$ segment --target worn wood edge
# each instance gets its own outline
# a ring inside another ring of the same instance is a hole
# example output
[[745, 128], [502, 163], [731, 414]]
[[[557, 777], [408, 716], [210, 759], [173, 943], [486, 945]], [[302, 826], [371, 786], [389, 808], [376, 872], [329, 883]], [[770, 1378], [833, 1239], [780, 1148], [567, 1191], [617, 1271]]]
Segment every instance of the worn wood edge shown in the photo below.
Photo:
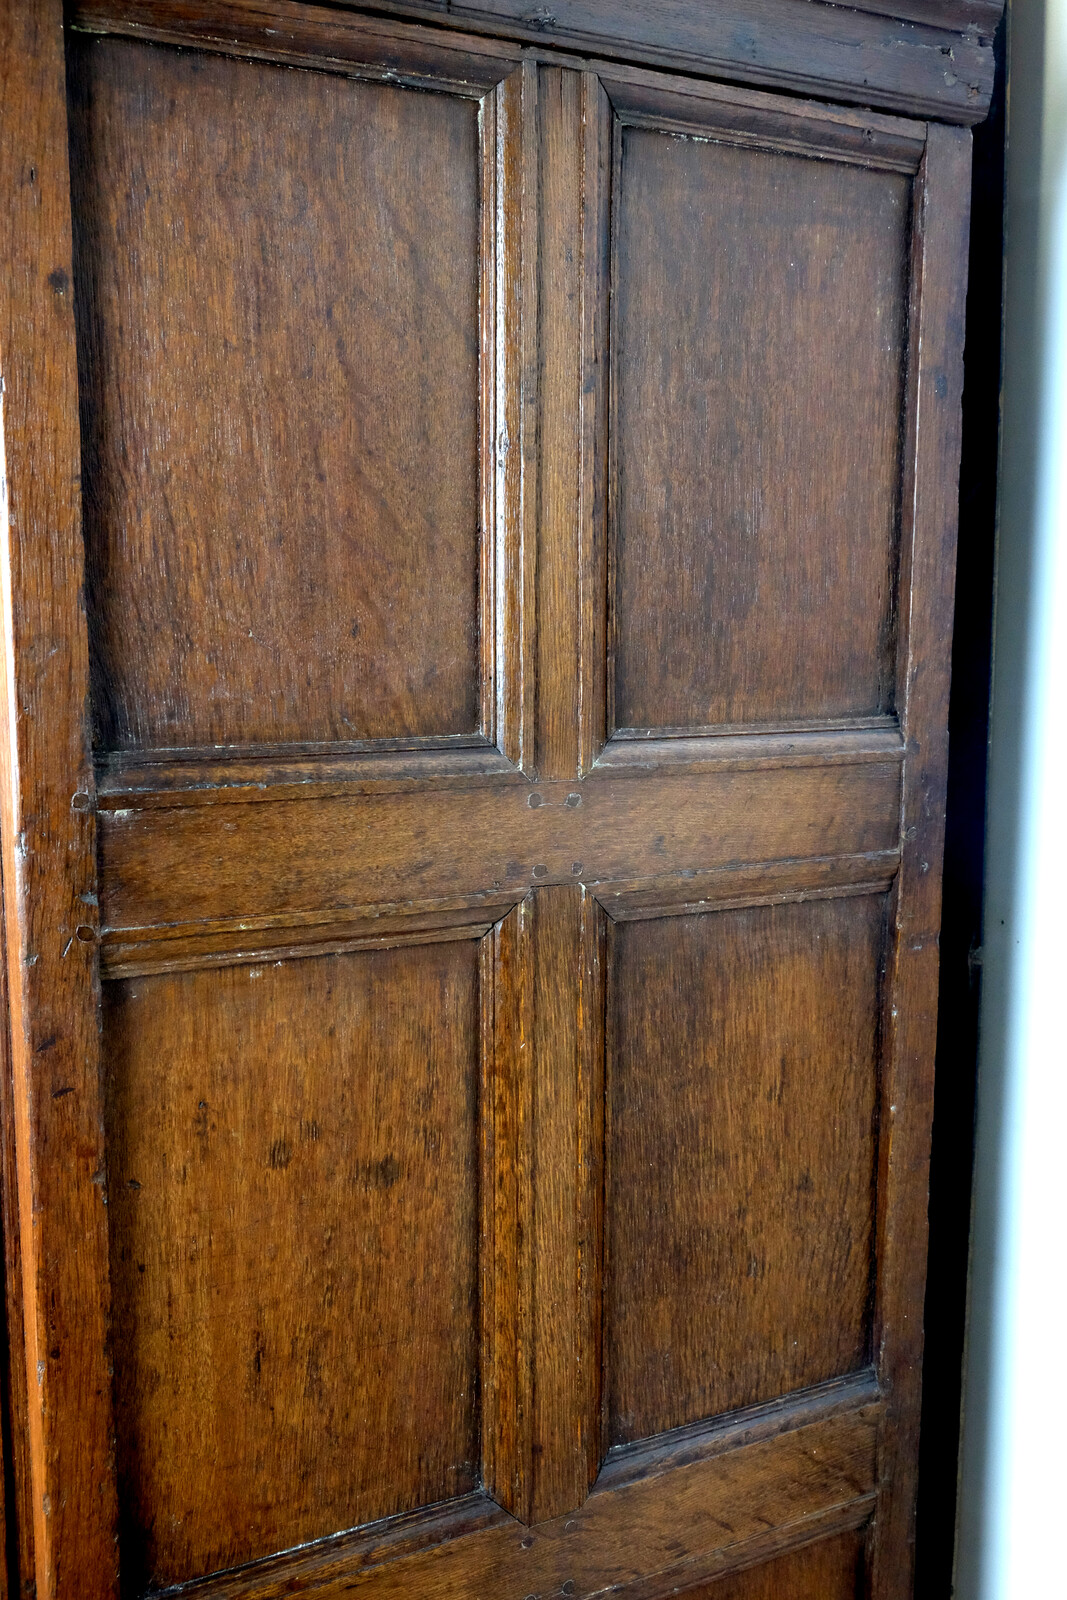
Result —
[[279, 950], [318, 952], [324, 944], [389, 939], [400, 945], [419, 935], [456, 929], [475, 930], [500, 919], [522, 898], [519, 892], [484, 891], [472, 895], [397, 904], [359, 905], [346, 911], [328, 910], [241, 919], [237, 917], [192, 923], [102, 929], [100, 936], [103, 976], [115, 976], [117, 967], [129, 961], [143, 961], [153, 969], [167, 967], [176, 960], [193, 966], [238, 963], [266, 959]]
[[601, 72], [617, 118], [625, 126], [678, 134], [689, 138], [915, 175], [925, 143], [926, 123], [869, 115], [863, 118], [819, 102], [795, 101], [676, 78], [653, 82], [635, 72]]
[[632, 1584], [611, 1587], [610, 1593], [631, 1600], [672, 1600], [680, 1593], [721, 1576], [738, 1574], [782, 1556], [794, 1553], [822, 1540], [853, 1531], [861, 1531], [869, 1525], [876, 1512], [877, 1496], [871, 1493], [854, 1498], [704, 1556], [695, 1556]]
[[480, 99], [516, 66], [520, 53], [496, 38], [457, 36], [446, 31], [287, 0], [241, 1], [217, 0], [198, 13], [194, 6], [163, 0], [74, 0], [68, 7], [68, 25], [80, 32], [208, 51], [269, 64], [294, 66], [443, 91]]
[[[300, 21], [306, 9], [281, 0], [227, 7], [246, 39], [229, 39], [207, 20], [189, 16], [189, 6], [161, 0], [77, 0], [71, 9], [72, 24], [88, 31], [116, 32], [166, 43], [192, 43], [267, 60], [288, 60], [323, 70], [348, 70], [352, 65], [397, 75], [399, 81], [434, 81], [459, 93], [490, 87], [483, 76], [472, 79], [469, 66], [450, 78], [449, 56], [514, 59], [521, 46], [561, 65], [574, 65], [574, 53], [607, 57], [605, 68], [629, 62], [720, 77], [796, 94], [883, 107], [888, 110], [965, 123], [981, 122], [988, 110], [993, 80], [992, 39], [998, 15], [990, 5], [987, 28], [897, 19], [871, 7], [831, 7], [818, 0], [780, 0], [778, 23], [767, 28], [763, 49], [743, 43], [745, 16], [740, 0], [734, 0], [742, 41], [726, 32], [719, 47], [709, 38], [706, 48], [661, 48], [640, 38], [640, 23], [628, 39], [616, 25], [604, 30], [553, 26], [554, 18], [532, 23], [528, 15], [492, 15], [483, 8], [374, 0], [366, 7], [306, 8], [348, 55], [289, 48], [263, 35], [266, 20], [249, 26], [247, 15]], [[832, 59], [822, 71], [798, 69], [796, 57], [814, 18], [826, 20], [831, 9], [839, 14], [852, 37], [836, 41], [831, 21], [828, 42]], [[438, 52], [437, 65], [376, 67], [369, 41], [378, 39], [377, 52], [404, 51], [404, 38]], [[895, 88], [890, 77], [894, 48], [925, 69], [926, 87]], [[853, 58], [865, 48], [886, 53], [887, 71], [881, 78], [863, 72]], [[467, 30], [458, 46], [445, 42], [459, 30]]]
[[[0, 187], [7, 202], [0, 289], [4, 469], [0, 483], [0, 578], [3, 638], [0, 658], [0, 815], [16, 1176], [18, 1199], [35, 1578], [37, 1600], [103, 1600], [118, 1593], [117, 1504], [108, 1348], [109, 1281], [96, 976], [91, 950], [74, 940], [74, 922], [96, 923], [94, 817], [72, 801], [92, 787], [87, 715], [88, 649], [83, 606], [75, 331], [70, 291], [72, 260], [62, 0], [10, 0], [0, 11]], [[50, 1090], [58, 1080], [72, 1091], [58, 1101]]]
[[97, 803], [101, 810], [116, 811], [132, 805], [143, 808], [268, 800], [277, 801], [329, 794], [388, 792], [396, 789], [466, 785], [483, 781], [525, 781], [519, 769], [495, 746], [481, 740], [447, 745], [436, 741], [423, 747], [403, 743], [394, 748], [369, 748], [307, 753], [266, 750], [254, 756], [206, 751], [202, 758], [152, 756], [112, 757], [97, 769]]
[[956, 549], [971, 165], [970, 134], [966, 130], [932, 126], [917, 190], [913, 230], [902, 535], [901, 628], [897, 697], [906, 744], [900, 808], [901, 868], [890, 905], [878, 1135], [877, 1277], [874, 1299], [874, 1335], [879, 1375], [886, 1398], [887, 1418], [880, 1454], [878, 1515], [871, 1537], [871, 1600], [891, 1600], [911, 1583], [914, 1555], [923, 1344], [922, 1308], [926, 1281], [929, 1165], [932, 1127], [948, 733], [947, 722]]
[[516, 1527], [515, 1520], [486, 1494], [476, 1492], [453, 1501], [444, 1502], [358, 1528], [240, 1567], [153, 1592], [161, 1600], [176, 1600], [179, 1596], [197, 1600], [268, 1600], [318, 1588], [413, 1554], [486, 1529]]
[[612, 735], [595, 761], [593, 770], [606, 771], [673, 769], [696, 772], [721, 767], [740, 769], [783, 766], [830, 765], [903, 760], [904, 744], [894, 718], [886, 724], [844, 726], [836, 728], [691, 732], [687, 730], [628, 730]]
[[623, 884], [593, 885], [597, 900], [612, 921], [621, 922], [790, 903], [881, 894], [889, 890], [899, 869], [900, 851], [893, 850], [856, 855], [807, 858], [717, 869], [687, 877], [639, 879]]
[[[650, 1471], [599, 1480], [583, 1508], [529, 1530], [486, 1495], [475, 1495], [408, 1514], [271, 1557], [232, 1572], [216, 1574], [159, 1592], [161, 1600], [278, 1600], [297, 1591], [338, 1596], [358, 1587], [374, 1592], [376, 1574], [381, 1574], [395, 1595], [399, 1578], [388, 1569], [401, 1562], [409, 1569], [399, 1581], [408, 1593], [452, 1594], [470, 1600], [485, 1593], [460, 1565], [441, 1588], [439, 1575], [424, 1571], [427, 1587], [420, 1583], [419, 1557], [431, 1562], [465, 1537], [484, 1544], [478, 1565], [493, 1568], [501, 1557], [516, 1564], [516, 1549], [533, 1551], [519, 1583], [540, 1590], [542, 1578], [557, 1565], [561, 1542], [588, 1539], [598, 1548], [617, 1519], [620, 1539], [633, 1516], [633, 1501], [656, 1496], [668, 1456], [650, 1440]], [[850, 1455], [867, 1462], [849, 1494], [814, 1506], [806, 1513], [737, 1538], [729, 1524], [717, 1521], [722, 1540], [621, 1583], [577, 1585], [573, 1592], [585, 1596], [616, 1592], [649, 1600], [703, 1577], [738, 1570], [834, 1531], [864, 1525], [873, 1510], [873, 1440], [878, 1427], [880, 1404], [870, 1371], [723, 1420], [722, 1428], [712, 1427], [704, 1448], [689, 1440], [672, 1464], [690, 1473], [704, 1473], [712, 1494], [719, 1463], [732, 1457], [757, 1463], [773, 1480], [783, 1469], [774, 1462], [777, 1445], [810, 1449], [817, 1460], [841, 1452], [839, 1470]]]
[[[715, 6], [722, 19], [709, 18], [707, 39], [673, 47], [656, 45], [647, 38], [655, 0], [613, 10], [605, 26], [560, 26], [547, 7], [532, 12], [527, 5], [495, 9], [486, 4], [440, 3], [436, 0], [370, 0], [374, 12], [512, 40], [544, 51], [563, 50], [688, 73], [695, 73], [778, 90], [965, 123], [980, 122], [988, 112], [993, 80], [992, 40], [1003, 6], [999, 0], [972, 0], [982, 8], [981, 16], [945, 13], [954, 0], [933, 0], [938, 13], [931, 14], [925, 0], [903, 0], [910, 13], [904, 18], [885, 5], [862, 0], [855, 6], [824, 4], [819, 0], [778, 0], [759, 40], [750, 36], [751, 13], [743, 0]], [[830, 56], [819, 70], [805, 69], [796, 62], [815, 22]], [[885, 71], [865, 72], [859, 57], [866, 48], [885, 58]], [[893, 68], [904, 57], [912, 69], [908, 89], [895, 86]], [[619, 26], [620, 14], [630, 22], [627, 28]]]
[[654, 1478], [681, 1467], [760, 1440], [771, 1439], [818, 1421], [855, 1412], [867, 1415], [881, 1404], [881, 1392], [873, 1366], [763, 1403], [743, 1408], [709, 1420], [683, 1426], [648, 1439], [611, 1448], [596, 1481], [597, 1489], [613, 1489], [625, 1483]]

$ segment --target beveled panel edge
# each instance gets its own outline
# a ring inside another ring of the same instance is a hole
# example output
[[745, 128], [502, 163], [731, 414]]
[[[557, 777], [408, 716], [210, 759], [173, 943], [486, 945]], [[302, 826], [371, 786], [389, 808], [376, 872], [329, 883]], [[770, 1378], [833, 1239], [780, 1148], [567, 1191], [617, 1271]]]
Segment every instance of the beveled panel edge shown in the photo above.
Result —
[[[429, 1600], [500, 1593], [564, 1592], [582, 1600], [610, 1593], [655, 1600], [703, 1578], [735, 1571], [835, 1532], [864, 1526], [872, 1514], [882, 1404], [866, 1371], [782, 1401], [774, 1415], [737, 1416], [701, 1449], [689, 1440], [675, 1460], [658, 1452], [649, 1472], [599, 1481], [582, 1508], [527, 1529], [483, 1494], [435, 1506], [160, 1592], [162, 1600], [278, 1600], [297, 1591], [335, 1598], [361, 1588], [369, 1594], [418, 1594]], [[670, 1489], [659, 1480], [672, 1470]]]
[[600, 76], [620, 124], [707, 140], [915, 175], [920, 163], [927, 136], [926, 122], [856, 112], [804, 100], [791, 101], [775, 96], [674, 77], [660, 79], [621, 70], [601, 69]]
[[904, 746], [896, 717], [860, 719], [826, 727], [760, 728], [617, 730], [608, 740], [594, 763], [595, 769], [612, 771], [666, 769], [699, 772], [721, 767], [744, 769], [781, 766], [832, 765], [903, 760]]
[[[419, 788], [442, 788], [532, 781], [497, 746], [480, 736], [457, 736], [452, 740], [434, 739], [369, 742], [363, 745], [304, 747], [258, 747], [253, 751], [142, 751], [106, 754], [97, 761], [97, 804], [100, 811], [324, 797]], [[692, 772], [873, 763], [903, 760], [904, 748], [896, 718], [857, 719], [842, 726], [708, 730], [619, 730], [606, 742], [589, 769], [589, 775], [655, 771]]]
[[489, 781], [525, 781], [520, 771], [498, 748], [483, 737], [458, 736], [453, 740], [437, 739], [369, 742], [363, 745], [307, 747], [263, 746], [252, 752], [191, 751], [111, 753], [99, 759], [97, 766], [97, 804], [101, 810], [213, 804], [260, 799], [277, 801], [341, 793], [372, 793], [412, 787], [447, 787]]
[[180, 1595], [195, 1600], [268, 1600], [307, 1589], [313, 1592], [335, 1581], [350, 1581], [367, 1570], [484, 1529], [516, 1527], [515, 1521], [484, 1493], [475, 1493], [371, 1523], [246, 1565], [155, 1591], [156, 1600], [173, 1600]]
[[200, 6], [188, 0], [67, 0], [67, 24], [81, 32], [120, 36], [144, 42], [202, 49], [231, 56], [438, 90], [481, 100], [520, 62], [519, 50], [496, 39], [456, 36], [436, 29], [289, 0], [215, 0]]
[[816, 1421], [881, 1407], [882, 1395], [874, 1367], [865, 1368], [759, 1404], [670, 1430], [655, 1436], [612, 1448], [601, 1468], [595, 1488], [611, 1489], [633, 1481], [650, 1479], [692, 1462], [704, 1460], [760, 1440], [771, 1439]]
[[485, 895], [463, 906], [436, 905], [404, 908], [374, 907], [348, 918], [325, 916], [261, 928], [222, 923], [215, 928], [126, 930], [102, 935], [100, 949], [100, 977], [106, 980], [245, 965], [268, 964], [369, 950], [482, 938], [517, 903], [516, 896]]
[[904, 110], [966, 124], [982, 120], [988, 109], [993, 77], [992, 41], [1003, 7], [998, 0], [935, 0], [932, 13], [923, 0], [869, 0], [856, 7], [826, 4], [821, 0], [762, 0], [757, 10], [749, 0], [717, 0], [716, 5], [675, 4], [667, 26], [658, 0], [570, 0], [564, 21], [547, 6], [532, 8], [528, 0], [419, 0], [374, 0], [376, 10], [528, 42], [543, 48], [562, 48], [767, 86], [794, 93]]
[[596, 887], [596, 899], [612, 922], [651, 920], [669, 916], [702, 914], [752, 907], [883, 894], [889, 891], [900, 865], [899, 849], [845, 856], [832, 856], [731, 866], [679, 879], [654, 878]]
[[[543, 8], [532, 14], [526, 0], [470, 0], [445, 6], [438, 0], [374, 0], [372, 17], [355, 18], [351, 4], [324, 15], [349, 39], [360, 24], [383, 40], [394, 40], [399, 32], [443, 41], [455, 30], [467, 30], [464, 47], [485, 56], [516, 56], [520, 48], [534, 49], [539, 57], [573, 65], [572, 52], [760, 85], [777, 90], [971, 124], [982, 120], [988, 111], [993, 79], [992, 39], [1003, 7], [995, 0], [971, 0], [982, 7], [982, 18], [929, 15], [920, 0], [907, 0], [912, 13], [904, 19], [878, 3], [846, 8], [811, 0], [766, 0], [755, 18], [747, 0], [726, 0], [701, 16], [696, 8], [677, 19], [667, 38], [654, 0], [589, 0], [571, 7], [567, 26]], [[79, 27], [125, 31], [152, 29], [161, 43], [169, 26], [180, 43], [200, 24], [175, 0], [75, 0], [70, 12]], [[279, 0], [225, 0], [232, 14], [255, 18], [310, 10]], [[275, 50], [273, 42], [252, 42], [241, 49]], [[322, 52], [312, 49], [310, 64], [322, 64]], [[224, 48], [231, 42], [221, 38], [209, 46]]]

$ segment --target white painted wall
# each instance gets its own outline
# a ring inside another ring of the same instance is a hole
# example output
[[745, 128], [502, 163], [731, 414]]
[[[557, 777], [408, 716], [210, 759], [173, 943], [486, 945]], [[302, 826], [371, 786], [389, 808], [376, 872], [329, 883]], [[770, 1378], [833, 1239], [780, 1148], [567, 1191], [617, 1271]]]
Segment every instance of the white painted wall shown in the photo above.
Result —
[[1067, 580], [1067, 0], [1011, 0], [1009, 39], [1004, 392], [977, 1143], [956, 1593], [960, 1600], [1067, 1600], [1067, 1563], [1061, 1530], [1067, 1513], [1067, 1384], [1062, 1349], [1067, 1333]]

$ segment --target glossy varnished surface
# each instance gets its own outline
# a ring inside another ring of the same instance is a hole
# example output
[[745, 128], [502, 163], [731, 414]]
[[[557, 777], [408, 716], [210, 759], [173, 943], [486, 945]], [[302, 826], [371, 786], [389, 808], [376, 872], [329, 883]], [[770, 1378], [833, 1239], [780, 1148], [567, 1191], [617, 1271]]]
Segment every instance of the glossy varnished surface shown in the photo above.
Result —
[[107, 986], [104, 1031], [118, 1424], [127, 1563], [143, 1585], [178, 1581], [470, 1490], [477, 1479], [477, 1166], [478, 952], [470, 941], [134, 980]]
[[478, 546], [479, 147], [477, 103], [459, 96], [421, 93], [113, 40], [77, 40], [69, 56], [90, 632], [97, 741], [105, 748], [202, 746], [469, 733], [479, 725]]

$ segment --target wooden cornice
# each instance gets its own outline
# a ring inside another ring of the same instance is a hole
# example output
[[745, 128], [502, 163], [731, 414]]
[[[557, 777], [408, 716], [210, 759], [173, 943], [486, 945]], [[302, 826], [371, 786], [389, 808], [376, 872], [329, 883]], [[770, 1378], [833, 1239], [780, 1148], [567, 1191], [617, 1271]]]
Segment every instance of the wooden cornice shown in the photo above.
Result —
[[956, 123], [973, 124], [985, 119], [991, 95], [994, 69], [992, 39], [1003, 10], [1003, 0], [853, 0], [847, 5], [818, 0], [378, 0], [363, 8], [381, 14], [410, 17], [557, 48], [647, 64]]

